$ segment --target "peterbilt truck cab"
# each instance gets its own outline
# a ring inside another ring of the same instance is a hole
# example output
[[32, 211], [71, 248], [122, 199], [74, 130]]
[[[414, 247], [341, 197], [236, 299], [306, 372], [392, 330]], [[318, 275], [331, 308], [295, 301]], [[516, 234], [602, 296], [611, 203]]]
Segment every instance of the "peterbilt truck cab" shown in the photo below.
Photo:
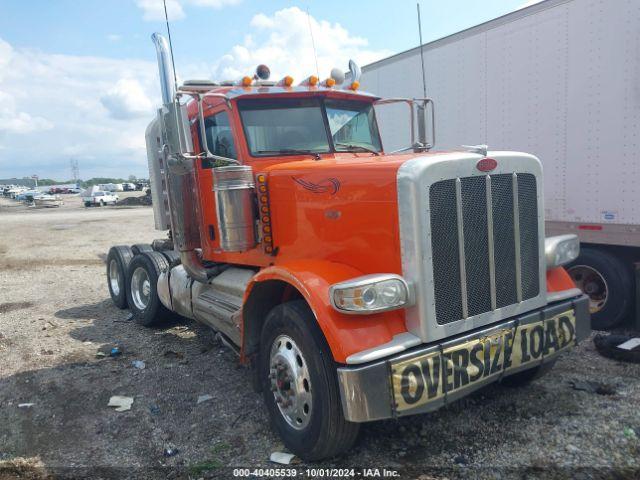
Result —
[[[313, 75], [296, 85], [290, 76], [271, 82], [267, 66], [235, 82], [191, 81], [175, 87], [167, 43], [162, 36], [154, 33], [164, 102], [146, 133], [155, 227], [169, 234], [149, 245], [113, 246], [107, 258], [108, 286], [116, 306], [130, 309], [138, 323], [146, 326], [159, 325], [175, 315], [197, 320], [213, 328], [220, 339], [238, 353], [240, 361], [251, 368], [256, 389], [262, 392], [273, 426], [290, 450], [307, 461], [330, 457], [348, 449], [356, 439], [360, 423], [433, 411], [489, 383], [523, 384], [549, 371], [559, 355], [590, 334], [588, 301], [561, 267], [578, 256], [579, 245], [574, 235], [545, 238], [541, 161], [526, 153], [487, 150], [484, 146], [444, 152], [434, 152], [433, 105], [428, 99], [382, 99], [359, 90], [359, 70], [353, 61], [345, 78], [339, 71], [323, 81]], [[375, 110], [393, 101], [407, 104], [411, 144], [401, 152], [386, 152], [380, 140]], [[432, 137], [412, 124], [429, 124], [427, 112], [431, 112]]]

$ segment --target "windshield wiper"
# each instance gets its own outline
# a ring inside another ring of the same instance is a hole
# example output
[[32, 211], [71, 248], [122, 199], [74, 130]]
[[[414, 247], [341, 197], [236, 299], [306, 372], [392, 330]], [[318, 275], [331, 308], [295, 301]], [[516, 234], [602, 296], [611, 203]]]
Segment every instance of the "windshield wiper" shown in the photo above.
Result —
[[379, 156], [380, 153], [372, 148], [361, 145], [341, 143], [335, 143], [336, 148], [337, 146], [342, 147], [346, 149], [347, 150], [339, 150], [342, 151], [365, 151], [373, 154], [377, 156]]
[[254, 153], [261, 154], [307, 154], [316, 155], [319, 153], [308, 149], [281, 149], [277, 150], [259, 150]]

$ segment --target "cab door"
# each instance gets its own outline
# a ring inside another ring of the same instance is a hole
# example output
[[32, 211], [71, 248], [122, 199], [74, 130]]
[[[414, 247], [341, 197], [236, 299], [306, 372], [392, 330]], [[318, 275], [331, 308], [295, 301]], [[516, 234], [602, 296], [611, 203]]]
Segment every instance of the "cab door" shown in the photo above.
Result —
[[[218, 248], [216, 207], [212, 189], [213, 181], [212, 173], [215, 162], [209, 159], [200, 159], [197, 167], [199, 191], [199, 201], [202, 222], [200, 232], [204, 259], [215, 260], [214, 255]], [[231, 122], [231, 114], [226, 106], [222, 105], [204, 118], [204, 127], [208, 148], [212, 154], [228, 158], [238, 159], [237, 137]], [[203, 152], [199, 126], [196, 121], [197, 137], [200, 151]]]

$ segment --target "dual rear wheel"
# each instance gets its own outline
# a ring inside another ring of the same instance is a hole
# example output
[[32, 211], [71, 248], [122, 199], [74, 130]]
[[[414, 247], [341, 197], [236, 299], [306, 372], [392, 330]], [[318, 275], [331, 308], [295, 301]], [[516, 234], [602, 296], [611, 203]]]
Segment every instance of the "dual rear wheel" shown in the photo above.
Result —
[[161, 303], [157, 293], [157, 281], [160, 274], [170, 268], [170, 262], [175, 262], [175, 255], [166, 255], [160, 252], [153, 251], [150, 246], [140, 244], [132, 247], [124, 246], [116, 246], [111, 248], [107, 257], [107, 270], [108, 286], [111, 297], [115, 305], [122, 309], [129, 308], [137, 323], [146, 326], [161, 325], [175, 315]]

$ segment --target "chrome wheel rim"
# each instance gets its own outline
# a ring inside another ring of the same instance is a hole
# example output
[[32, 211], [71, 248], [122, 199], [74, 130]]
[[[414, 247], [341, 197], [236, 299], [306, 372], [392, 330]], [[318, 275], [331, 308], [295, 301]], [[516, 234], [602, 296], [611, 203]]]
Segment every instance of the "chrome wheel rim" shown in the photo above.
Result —
[[131, 291], [133, 303], [138, 310], [145, 310], [149, 303], [151, 290], [150, 280], [146, 270], [142, 267], [137, 267], [134, 272], [131, 279]]
[[117, 261], [114, 259], [112, 259], [109, 264], [109, 280], [112, 292], [116, 296], [118, 296], [120, 292], [120, 273]]
[[595, 269], [589, 266], [583, 265], [577, 265], [567, 269], [570, 275], [577, 287], [585, 293], [589, 298], [590, 313], [593, 314], [602, 310], [606, 304], [608, 297], [608, 286], [606, 281], [602, 275]]
[[300, 349], [291, 337], [284, 335], [280, 335], [274, 340], [270, 352], [270, 369], [269, 376], [271, 388], [279, 411], [288, 424], [296, 430], [302, 430], [309, 424], [313, 407], [312, 398], [312, 387], [307, 363]]

